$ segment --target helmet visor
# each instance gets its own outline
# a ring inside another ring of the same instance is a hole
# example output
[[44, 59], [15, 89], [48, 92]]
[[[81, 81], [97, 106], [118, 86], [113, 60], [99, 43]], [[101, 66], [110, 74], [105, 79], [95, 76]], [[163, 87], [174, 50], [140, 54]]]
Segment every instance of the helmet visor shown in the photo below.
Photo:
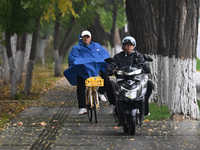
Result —
[[125, 39], [123, 42], [123, 44], [132, 43], [130, 44], [134, 45], [134, 42], [133, 41], [129, 39]]

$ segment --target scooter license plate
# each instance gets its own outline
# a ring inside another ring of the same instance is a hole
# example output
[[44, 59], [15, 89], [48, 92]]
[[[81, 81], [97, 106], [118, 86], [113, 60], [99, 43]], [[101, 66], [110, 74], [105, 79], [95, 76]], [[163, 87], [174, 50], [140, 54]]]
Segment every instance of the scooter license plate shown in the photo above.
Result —
[[126, 92], [125, 96], [131, 99], [135, 99], [137, 95], [137, 92], [135, 91], [130, 91]]

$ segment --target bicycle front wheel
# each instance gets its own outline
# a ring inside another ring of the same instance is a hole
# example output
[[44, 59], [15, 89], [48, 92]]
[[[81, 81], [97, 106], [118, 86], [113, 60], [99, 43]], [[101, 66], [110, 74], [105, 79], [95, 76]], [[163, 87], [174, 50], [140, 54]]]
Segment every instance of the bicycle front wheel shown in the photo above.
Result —
[[86, 94], [87, 92], [86, 98], [86, 102], [87, 108], [88, 118], [91, 123], [92, 121], [92, 113], [91, 100], [92, 98], [91, 93], [88, 89], [87, 91]]
[[97, 114], [96, 103], [97, 95], [95, 91], [93, 91], [93, 100], [94, 106], [93, 107], [95, 120], [95, 123], [97, 123]]
[[92, 121], [92, 109], [89, 104], [87, 107], [88, 118], [91, 123]]

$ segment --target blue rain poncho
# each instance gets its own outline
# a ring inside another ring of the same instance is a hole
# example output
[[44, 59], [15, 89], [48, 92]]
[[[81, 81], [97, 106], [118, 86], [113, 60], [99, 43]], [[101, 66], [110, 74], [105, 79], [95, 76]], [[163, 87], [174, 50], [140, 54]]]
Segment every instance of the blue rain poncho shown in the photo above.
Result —
[[92, 42], [88, 45], [86, 45], [84, 44], [79, 35], [79, 44], [75, 45], [70, 52], [68, 58], [69, 68], [67, 69], [63, 72], [65, 77], [66, 77], [70, 84], [76, 86], [77, 84], [77, 74], [85, 79], [86, 79], [93, 76], [97, 76], [100, 70], [104, 71], [105, 73], [105, 68], [107, 64], [104, 60], [104, 59], [109, 58], [109, 53], [98, 43]]

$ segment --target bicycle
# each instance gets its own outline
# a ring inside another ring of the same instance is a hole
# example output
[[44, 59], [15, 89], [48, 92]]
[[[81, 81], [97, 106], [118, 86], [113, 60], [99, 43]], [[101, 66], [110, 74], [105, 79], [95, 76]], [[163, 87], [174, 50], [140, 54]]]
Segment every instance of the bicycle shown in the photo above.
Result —
[[98, 87], [104, 86], [104, 80], [100, 77], [90, 77], [85, 80], [85, 86], [87, 87], [86, 92], [86, 102], [88, 117], [89, 121], [92, 122], [92, 110], [94, 110], [95, 123], [97, 123], [97, 110], [99, 107], [99, 102], [98, 93], [96, 89]]

